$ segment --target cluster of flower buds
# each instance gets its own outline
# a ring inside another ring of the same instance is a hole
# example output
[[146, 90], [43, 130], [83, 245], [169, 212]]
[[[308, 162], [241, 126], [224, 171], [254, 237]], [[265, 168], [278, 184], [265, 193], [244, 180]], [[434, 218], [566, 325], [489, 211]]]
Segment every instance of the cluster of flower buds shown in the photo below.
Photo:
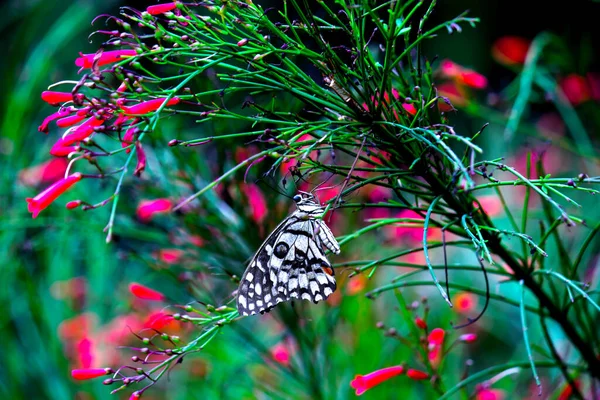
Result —
[[[119, 49], [121, 50], [103, 51], [93, 54], [83, 54], [74, 61], [82, 70], [91, 69], [93, 73], [84, 75], [79, 83], [70, 92], [52, 91], [44, 91], [41, 96], [43, 101], [60, 109], [44, 119], [38, 130], [48, 135], [53, 122], [59, 128], [65, 128], [66, 132], [50, 148], [49, 153], [56, 158], [67, 158], [71, 159], [64, 178], [58, 180], [36, 197], [27, 199], [29, 210], [34, 218], [59, 196], [81, 179], [93, 177], [101, 178], [109, 174], [104, 172], [97, 162], [98, 156], [109, 156], [124, 151], [128, 153], [135, 149], [137, 164], [133, 172], [138, 178], [146, 167], [146, 156], [141, 143], [138, 139], [143, 131], [141, 127], [143, 122], [147, 122], [147, 118], [163, 108], [175, 106], [181, 101], [179, 97], [170, 96], [153, 98], [142, 96], [142, 82], [145, 78], [130, 72], [124, 72], [122, 65], [112, 65], [132, 59], [140, 55], [136, 49]], [[101, 172], [95, 175], [69, 172], [74, 161], [86, 160]], [[103, 141], [102, 134], [120, 142], [121, 146], [115, 149], [107, 150], [100, 146]], [[68, 209], [76, 208], [83, 204], [86, 209], [104, 205], [106, 202], [93, 206], [78, 200], [67, 204]], [[105, 75], [112, 75], [122, 83], [114, 89], [107, 81]], [[93, 96], [93, 89], [99, 89], [100, 93], [111, 92], [110, 99]], [[100, 71], [99, 67], [111, 65], [109, 69]]]

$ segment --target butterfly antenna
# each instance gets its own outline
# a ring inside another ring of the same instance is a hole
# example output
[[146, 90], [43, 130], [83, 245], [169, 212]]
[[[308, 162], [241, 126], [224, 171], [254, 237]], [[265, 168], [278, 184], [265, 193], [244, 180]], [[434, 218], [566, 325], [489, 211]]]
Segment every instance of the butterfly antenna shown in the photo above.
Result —
[[272, 185], [269, 183], [263, 178], [259, 178], [253, 183], [258, 184], [263, 183], [277, 193], [287, 198], [291, 199], [292, 197], [281, 190], [277, 187]]

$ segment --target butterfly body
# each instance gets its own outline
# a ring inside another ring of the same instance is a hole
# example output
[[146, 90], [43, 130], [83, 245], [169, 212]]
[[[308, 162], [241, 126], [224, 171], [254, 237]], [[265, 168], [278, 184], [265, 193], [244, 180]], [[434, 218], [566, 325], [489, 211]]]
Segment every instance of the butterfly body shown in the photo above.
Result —
[[240, 315], [250, 315], [267, 312], [280, 303], [292, 299], [308, 300], [316, 303], [325, 299], [336, 290], [336, 283], [331, 265], [325, 256], [323, 249], [328, 249], [338, 255], [340, 251], [339, 245], [325, 222], [320, 218], [325, 210], [309, 193], [302, 192], [293, 197], [297, 204], [297, 210], [287, 217], [269, 236], [256, 253], [242, 277], [237, 295], [237, 307]]

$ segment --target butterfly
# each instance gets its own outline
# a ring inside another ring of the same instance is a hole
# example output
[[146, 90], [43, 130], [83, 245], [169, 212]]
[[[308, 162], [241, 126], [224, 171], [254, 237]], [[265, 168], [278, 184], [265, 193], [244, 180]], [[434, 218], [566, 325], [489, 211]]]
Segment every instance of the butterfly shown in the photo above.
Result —
[[340, 253], [340, 247], [328, 226], [320, 218], [325, 210], [311, 193], [300, 192], [293, 197], [298, 208], [278, 225], [260, 247], [250, 262], [241, 279], [237, 294], [237, 308], [240, 314], [244, 316], [268, 312], [279, 303], [293, 299], [309, 300], [315, 303], [326, 299], [337, 289], [333, 269], [324, 254], [323, 247], [336, 254]]

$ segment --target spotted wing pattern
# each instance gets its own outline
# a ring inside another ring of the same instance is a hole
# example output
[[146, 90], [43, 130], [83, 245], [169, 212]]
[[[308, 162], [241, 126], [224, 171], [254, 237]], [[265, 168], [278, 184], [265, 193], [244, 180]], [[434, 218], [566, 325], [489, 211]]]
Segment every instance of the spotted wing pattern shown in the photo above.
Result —
[[280, 224], [261, 246], [250, 263], [241, 280], [237, 296], [237, 307], [241, 315], [250, 315], [267, 312], [280, 303], [293, 299], [309, 300], [315, 303], [326, 299], [337, 289], [332, 266], [323, 253], [323, 247], [336, 254], [340, 253], [339, 245], [327, 225], [320, 219], [314, 218], [322, 213], [323, 208], [312, 200], [312, 196], [298, 201], [298, 209]]

